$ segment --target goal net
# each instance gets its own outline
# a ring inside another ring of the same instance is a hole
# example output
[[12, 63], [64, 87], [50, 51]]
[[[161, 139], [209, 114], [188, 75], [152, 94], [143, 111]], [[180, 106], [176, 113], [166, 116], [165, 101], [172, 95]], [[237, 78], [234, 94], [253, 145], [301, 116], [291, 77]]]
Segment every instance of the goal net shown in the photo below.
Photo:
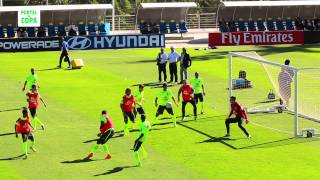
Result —
[[255, 52], [229, 52], [229, 96], [235, 96], [240, 103], [244, 106], [247, 111], [252, 122], [260, 126], [285, 133], [294, 134], [294, 136], [301, 136], [308, 132], [316, 134], [320, 127], [320, 67], [303, 67], [303, 65], [298, 66], [284, 65], [284, 60], [280, 63], [269, 61], [260, 56]]

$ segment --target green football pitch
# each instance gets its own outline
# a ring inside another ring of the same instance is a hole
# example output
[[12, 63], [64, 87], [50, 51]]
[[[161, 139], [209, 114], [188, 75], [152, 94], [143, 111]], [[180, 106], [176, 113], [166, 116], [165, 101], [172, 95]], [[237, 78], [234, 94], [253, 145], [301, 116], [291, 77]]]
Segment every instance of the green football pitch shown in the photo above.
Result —
[[[251, 121], [246, 127], [253, 137], [249, 141], [235, 124], [231, 124], [231, 139], [221, 137], [226, 134], [224, 122], [229, 110], [227, 85], [228, 81], [228, 62], [226, 54], [230, 51], [239, 51], [254, 50], [263, 57], [274, 62], [283, 63], [284, 59], [291, 58], [293, 66], [302, 67], [320, 66], [319, 54], [320, 48], [313, 46], [266, 46], [264, 47], [226, 47], [213, 50], [188, 50], [194, 62], [188, 73], [191, 77], [196, 70], [204, 80], [207, 94], [205, 98], [205, 115], [200, 115], [197, 122], [190, 115], [184, 123], [178, 117], [178, 126], [174, 129], [166, 112], [152, 130], [144, 146], [149, 155], [142, 163], [142, 167], [136, 167], [131, 147], [139, 132], [132, 132], [127, 136], [120, 136], [123, 125], [123, 118], [119, 105], [125, 88], [130, 87], [135, 91], [140, 83], [149, 84], [157, 81], [157, 70], [155, 59], [158, 49], [140, 49], [85, 51], [71, 51], [71, 58], [82, 58], [86, 66], [80, 70], [56, 69], [60, 52], [14, 53], [4, 53], [0, 54], [0, 165], [0, 179], [139, 179], [299, 179], [320, 178], [317, 166], [320, 162], [320, 138], [293, 138], [293, 117], [289, 113], [248, 115]], [[13, 133], [14, 123], [21, 113], [19, 110], [13, 110], [27, 105], [25, 94], [22, 90], [24, 80], [33, 66], [39, 75], [40, 92], [48, 107], [40, 106], [38, 116], [46, 125], [46, 131], [39, 130], [35, 132], [37, 152], [30, 154], [26, 161], [19, 157], [22, 153], [21, 138], [16, 139]], [[95, 140], [98, 132], [100, 111], [107, 110], [114, 122], [117, 133], [108, 143], [113, 158], [106, 161], [100, 148], [92, 161], [84, 160]], [[152, 121], [156, 111], [154, 100], [159, 88], [147, 85], [145, 89], [145, 108], [148, 120]], [[309, 95], [318, 98], [320, 89], [315, 89]], [[181, 117], [181, 108], [173, 107], [177, 116]], [[177, 97], [178, 86], [172, 86], [172, 90]], [[186, 113], [191, 114], [192, 110], [189, 104]], [[268, 89], [262, 95], [267, 96]]]

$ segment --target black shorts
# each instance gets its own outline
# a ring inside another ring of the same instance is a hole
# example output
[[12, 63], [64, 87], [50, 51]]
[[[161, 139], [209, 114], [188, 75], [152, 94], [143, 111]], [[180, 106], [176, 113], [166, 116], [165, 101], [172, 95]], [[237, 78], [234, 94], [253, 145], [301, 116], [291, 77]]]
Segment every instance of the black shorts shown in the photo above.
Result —
[[113, 138], [114, 133], [115, 135], [114, 129], [108, 129], [107, 131], [103, 133], [97, 141], [97, 144], [105, 144], [112, 136]]
[[166, 110], [169, 114], [173, 115], [173, 109], [172, 108], [168, 108], [165, 106], [159, 105], [158, 109], [157, 110], [157, 114], [159, 115], [163, 114], [164, 110]]
[[240, 117], [236, 117], [234, 118], [230, 118], [226, 119], [226, 122], [229, 123], [238, 123], [242, 124], [242, 118]]
[[201, 93], [197, 94], [194, 94], [194, 98], [197, 104], [200, 100], [200, 102], [203, 102], [203, 94]]
[[138, 112], [140, 115], [145, 115], [144, 109], [141, 107], [134, 109], [134, 113], [136, 116]]
[[128, 123], [128, 119], [130, 119], [131, 122], [132, 120], [133, 124], [135, 120], [135, 116], [133, 111], [129, 112], [123, 112], [124, 120], [125, 123]]
[[29, 133], [21, 133], [23, 142], [25, 142], [29, 139], [32, 141], [34, 141], [34, 138], [32, 133], [31, 132]]
[[140, 141], [136, 141], [134, 146], [134, 150], [135, 152], [138, 151], [141, 146], [143, 142]]
[[36, 109], [38, 108], [29, 108], [30, 113], [32, 117], [35, 117], [36, 115]]

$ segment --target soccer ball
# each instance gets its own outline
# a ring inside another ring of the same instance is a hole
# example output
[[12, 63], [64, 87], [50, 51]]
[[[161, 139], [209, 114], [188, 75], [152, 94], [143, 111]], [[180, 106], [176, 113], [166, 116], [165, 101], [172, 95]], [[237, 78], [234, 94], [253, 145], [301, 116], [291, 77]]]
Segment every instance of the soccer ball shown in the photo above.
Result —
[[172, 109], [172, 103], [170, 102], [166, 104], [166, 108], [170, 109], [171, 107]]

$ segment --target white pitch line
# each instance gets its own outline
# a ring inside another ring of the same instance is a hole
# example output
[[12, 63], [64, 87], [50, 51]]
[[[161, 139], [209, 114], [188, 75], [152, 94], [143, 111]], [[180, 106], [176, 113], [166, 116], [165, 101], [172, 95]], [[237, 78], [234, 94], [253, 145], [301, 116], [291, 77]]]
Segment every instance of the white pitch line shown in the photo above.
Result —
[[250, 122], [250, 123], [255, 125], [261, 127], [268, 129], [269, 129], [280, 132], [288, 134], [294, 134], [292, 132], [281, 130], [274, 128], [266, 126], [256, 123], [255, 123], [251, 121]]

